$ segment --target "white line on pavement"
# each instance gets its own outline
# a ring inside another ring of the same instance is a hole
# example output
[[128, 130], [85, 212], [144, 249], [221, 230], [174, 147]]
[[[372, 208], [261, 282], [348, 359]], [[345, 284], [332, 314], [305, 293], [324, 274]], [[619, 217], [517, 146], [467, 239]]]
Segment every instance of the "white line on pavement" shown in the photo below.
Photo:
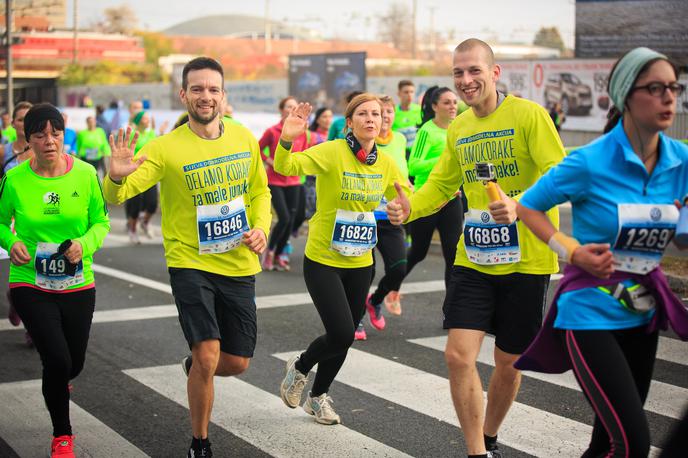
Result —
[[[653, 379], [645, 406], [646, 410], [662, 415], [677, 419], [681, 418], [685, 407], [682, 403], [676, 401], [681, 399], [688, 400], [688, 389], [654, 380]], [[544, 381], [553, 384], [575, 390], [580, 391], [579, 386], [571, 372], [560, 374], [548, 374], [528, 371], [524, 372], [524, 376]], [[485, 336], [478, 358], [479, 362], [487, 365], [494, 366], [494, 356], [495, 341], [493, 336]], [[446, 346], [447, 336], [442, 336], [425, 338], [412, 339], [408, 342], [443, 352]], [[683, 343], [682, 354], [688, 353], [688, 343]]]
[[[237, 378], [222, 378], [216, 377], [214, 387], [215, 393], [212, 422], [272, 456], [284, 457], [293, 456], [313, 457], [332, 456], [361, 456], [365, 450], [365, 456], [378, 457], [409, 457], [405, 453], [377, 441], [342, 425], [327, 427], [318, 424], [299, 407], [293, 410], [286, 407], [279, 397], [249, 384]], [[178, 365], [125, 370], [124, 373], [169, 399], [186, 408], [188, 404], [186, 386], [186, 379]]]
[[[20, 457], [44, 457], [49, 455], [52, 427], [41, 390], [41, 380], [24, 381], [0, 384], [0, 403], [3, 413], [3, 418], [0, 422], [0, 436]], [[76, 435], [75, 450], [77, 456], [85, 456], [97, 458], [127, 457], [148, 457], [146, 454], [88, 412], [87, 412], [71, 401], [70, 406], [70, 417]]]

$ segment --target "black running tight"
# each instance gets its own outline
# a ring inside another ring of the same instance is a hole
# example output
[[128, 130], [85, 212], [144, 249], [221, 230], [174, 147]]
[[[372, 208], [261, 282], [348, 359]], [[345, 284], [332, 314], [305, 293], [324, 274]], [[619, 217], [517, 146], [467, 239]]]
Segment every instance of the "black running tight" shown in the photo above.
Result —
[[[404, 229], [400, 226], [396, 226], [385, 220], [377, 221], [377, 243], [376, 248], [380, 253], [383, 259], [385, 273], [371, 297], [371, 303], [379, 305], [390, 291], [398, 291], [405, 276], [407, 271], [406, 267], [407, 265], [405, 239], [405, 234]], [[372, 267], [371, 280], [371, 285], [375, 276], [375, 262]]]
[[272, 230], [268, 246], [268, 250], [274, 250], [276, 256], [281, 254], [290, 237], [298, 208], [301, 191], [301, 185], [291, 186], [279, 186], [269, 185], [271, 193], [272, 204], [278, 217], [278, 221]]
[[328, 391], [331, 384], [344, 362], [349, 348], [354, 340], [354, 332], [364, 313], [365, 301], [370, 283], [372, 266], [357, 268], [338, 268], [320, 264], [304, 256], [304, 277], [308, 291], [320, 316], [325, 329], [325, 334], [315, 339], [301, 356], [295, 368], [306, 375], [317, 363], [318, 368], [313, 386], [311, 390], [313, 396], [318, 396]]
[[411, 246], [407, 258], [407, 276], [414, 266], [423, 260], [427, 255], [434, 231], [437, 227], [439, 232], [442, 251], [445, 263], [445, 286], [448, 286], [451, 271], [455, 260], [456, 250], [463, 226], [463, 211], [460, 199], [455, 198], [437, 212], [426, 217], [420, 218], [409, 223], [409, 231], [411, 235]]
[[647, 457], [650, 447], [650, 436], [648, 422], [643, 409], [651, 381], [658, 340], [658, 332], [648, 334], [645, 327], [620, 330], [590, 330], [578, 331], [566, 330], [561, 333], [577, 380], [595, 413], [595, 418], [590, 446], [582, 457]]
[[68, 293], [50, 293], [27, 287], [11, 288], [11, 297], [16, 309], [28, 331], [39, 354], [43, 365], [42, 390], [45, 401], [52, 420], [54, 437], [72, 434], [69, 412], [69, 381], [77, 376], [83, 368], [95, 303], [95, 288]]

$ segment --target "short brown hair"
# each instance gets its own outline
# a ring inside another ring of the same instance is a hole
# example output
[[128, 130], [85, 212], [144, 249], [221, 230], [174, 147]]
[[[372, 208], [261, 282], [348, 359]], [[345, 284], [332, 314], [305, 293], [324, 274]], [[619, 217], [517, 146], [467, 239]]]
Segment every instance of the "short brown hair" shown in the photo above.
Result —
[[398, 83], [398, 89], [399, 91], [403, 88], [407, 86], [411, 86], [415, 88], [415, 87], [414, 83], [410, 80], [406, 79], [402, 80], [401, 79]]
[[279, 110], [283, 110], [289, 100], [292, 100], [297, 101], [295, 97], [293, 96], [287, 96], [280, 100], [279, 104], [278, 105]]
[[374, 101], [378, 103], [382, 110], [382, 103], [379, 98], [375, 95], [371, 93], [362, 93], [352, 99], [347, 106], [344, 115], [345, 119], [351, 119], [356, 109], [362, 104], [368, 102]]
[[382, 105], [388, 105], [386, 104], [395, 105], [393, 98], [387, 95], [379, 95], [378, 98]]
[[12, 117], [12, 121], [16, 120], [16, 113], [20, 110], [29, 109], [34, 105], [30, 102], [26, 101], [19, 101], [14, 107]]
[[466, 52], [478, 48], [483, 50], [487, 63], [489, 67], [493, 67], [495, 63], [494, 53], [490, 46], [485, 42], [479, 39], [475, 38], [470, 38], [463, 41], [455, 48], [454, 52]]

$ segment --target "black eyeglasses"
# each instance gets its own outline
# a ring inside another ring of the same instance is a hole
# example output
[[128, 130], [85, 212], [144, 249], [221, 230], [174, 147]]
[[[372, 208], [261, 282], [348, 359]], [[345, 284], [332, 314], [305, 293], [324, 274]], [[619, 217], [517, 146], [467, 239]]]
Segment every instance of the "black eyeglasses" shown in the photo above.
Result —
[[667, 89], [675, 96], [678, 97], [683, 94], [686, 88], [685, 84], [681, 84], [676, 82], [668, 84], [657, 82], [653, 82], [642, 86], [636, 86], [632, 88], [632, 92], [633, 91], [641, 89], [645, 89], [650, 95], [657, 97], [662, 97]]

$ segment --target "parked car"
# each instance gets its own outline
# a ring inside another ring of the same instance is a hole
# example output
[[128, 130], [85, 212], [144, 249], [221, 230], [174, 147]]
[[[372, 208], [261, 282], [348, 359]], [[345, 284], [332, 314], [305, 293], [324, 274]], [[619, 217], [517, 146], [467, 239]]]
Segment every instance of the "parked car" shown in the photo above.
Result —
[[592, 108], [592, 90], [590, 86], [582, 82], [576, 75], [569, 73], [554, 73], [549, 76], [544, 90], [544, 96], [547, 106], [550, 106], [557, 102], [561, 104], [562, 109], [566, 115], [572, 115], [587, 116], [590, 112]]

